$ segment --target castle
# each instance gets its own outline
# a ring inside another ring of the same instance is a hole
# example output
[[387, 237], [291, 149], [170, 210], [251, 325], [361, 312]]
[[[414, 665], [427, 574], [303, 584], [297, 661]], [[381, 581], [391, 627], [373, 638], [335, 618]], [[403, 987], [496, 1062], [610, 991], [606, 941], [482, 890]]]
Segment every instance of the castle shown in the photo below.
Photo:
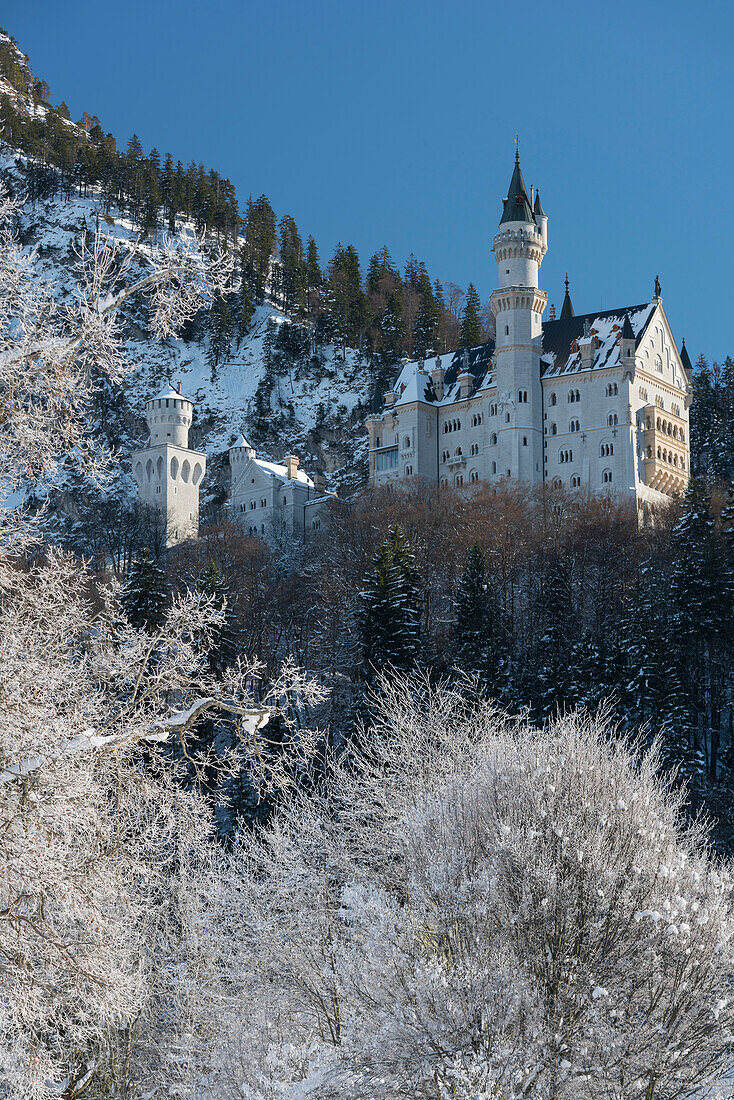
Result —
[[527, 192], [517, 155], [493, 248], [499, 279], [489, 301], [496, 323], [495, 340], [428, 361], [405, 362], [391, 390], [385, 394], [383, 411], [368, 420], [370, 480], [374, 487], [419, 477], [448, 488], [508, 478], [560, 488], [611, 491], [631, 496], [640, 510], [664, 502], [684, 489], [689, 479], [689, 413], [692, 367], [684, 344], [679, 352], [663, 307], [659, 279], [651, 302], [576, 316], [567, 284], [561, 314], [542, 321], [548, 295], [539, 288], [539, 270], [548, 247], [548, 218], [538, 193]]
[[[171, 388], [147, 400], [146, 411], [149, 439], [143, 448], [132, 455], [133, 470], [141, 503], [151, 509], [163, 524], [166, 549], [198, 534], [200, 484], [206, 472], [206, 454], [189, 448], [188, 439], [194, 404], [183, 395], [180, 383], [177, 390]], [[299, 468], [299, 458], [288, 454], [284, 466], [260, 459], [243, 435], [229, 449], [231, 485], [229, 507], [231, 518], [252, 534], [274, 543], [284, 538], [304, 538], [320, 529], [324, 510], [335, 498], [335, 494], [318, 488], [315, 481]]]

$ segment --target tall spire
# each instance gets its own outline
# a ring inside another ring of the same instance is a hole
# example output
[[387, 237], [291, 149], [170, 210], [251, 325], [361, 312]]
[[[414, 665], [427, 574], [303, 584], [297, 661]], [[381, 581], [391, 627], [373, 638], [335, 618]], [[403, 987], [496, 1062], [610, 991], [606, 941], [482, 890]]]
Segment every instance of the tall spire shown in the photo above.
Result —
[[516, 135], [515, 165], [508, 192], [508, 196], [504, 203], [503, 213], [499, 224], [516, 221], [532, 223], [534, 220], [530, 202], [520, 167], [519, 156], [519, 139]]
[[565, 294], [562, 308], [560, 316], [561, 320], [572, 318], [575, 314], [569, 291], [569, 283], [568, 274], [566, 271], [565, 282]]
[[535, 200], [533, 208], [533, 212], [536, 217], [541, 216], [547, 216], [541, 203], [539, 189], [538, 190], [535, 196]]

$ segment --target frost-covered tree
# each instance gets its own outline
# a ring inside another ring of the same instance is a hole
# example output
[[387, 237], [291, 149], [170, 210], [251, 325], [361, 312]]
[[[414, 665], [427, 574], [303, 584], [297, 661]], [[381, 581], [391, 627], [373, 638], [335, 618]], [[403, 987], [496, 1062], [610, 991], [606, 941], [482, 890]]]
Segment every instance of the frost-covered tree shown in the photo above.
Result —
[[[255, 768], [259, 749], [255, 735], [268, 717], [268, 703], [254, 707], [250, 693], [257, 668], [239, 663], [217, 678], [208, 671], [206, 641], [221, 626], [221, 610], [197, 593], [176, 600], [152, 632], [132, 625], [119, 611], [119, 589], [98, 585], [81, 563], [60, 553], [37, 554], [38, 531], [26, 516], [5, 514], [0, 530], [0, 649], [3, 671], [0, 740], [0, 1095], [22, 1098], [73, 1097], [107, 1082], [129, 1095], [127, 1074], [139, 1063], [139, 1041], [161, 1014], [176, 1017], [176, 994], [169, 979], [181, 964], [186, 922], [182, 891], [190, 871], [209, 858], [210, 821], [199, 800], [176, 784], [166, 744], [174, 739], [184, 746], [196, 724], [210, 714], [228, 715], [235, 737], [221, 768], [236, 771], [247, 748]], [[97, 378], [119, 379], [128, 368], [117, 310], [134, 293], [148, 294], [152, 332], [162, 337], [172, 333], [227, 281], [227, 265], [215, 256], [207, 259], [192, 236], [169, 242], [156, 255], [129, 253], [99, 236], [80, 250], [78, 292], [60, 305], [50, 284], [33, 279], [33, 260], [12, 234], [17, 208], [0, 196], [0, 454], [4, 491], [48, 468], [61, 452], [75, 447], [79, 461], [104, 475], [104, 458], [86, 445], [84, 417]], [[37, 551], [32, 569], [21, 557], [31, 547]], [[133, 280], [138, 260], [148, 266]], [[299, 752], [310, 742], [302, 731]]]
[[425, 682], [384, 686], [384, 700], [363, 749], [332, 769], [327, 791], [284, 807], [260, 834], [240, 837], [221, 896], [232, 929], [217, 942], [217, 964], [231, 981], [228, 1003], [220, 1006], [217, 1058], [235, 1096], [337, 1098], [405, 1097], [411, 1100], [576, 1100], [703, 1097], [730, 1067], [734, 964], [731, 873], [713, 861], [701, 828], [682, 825], [682, 794], [661, 778], [656, 754], [643, 755], [600, 723], [566, 717], [542, 730], [508, 723], [486, 706], [469, 707], [460, 693]]

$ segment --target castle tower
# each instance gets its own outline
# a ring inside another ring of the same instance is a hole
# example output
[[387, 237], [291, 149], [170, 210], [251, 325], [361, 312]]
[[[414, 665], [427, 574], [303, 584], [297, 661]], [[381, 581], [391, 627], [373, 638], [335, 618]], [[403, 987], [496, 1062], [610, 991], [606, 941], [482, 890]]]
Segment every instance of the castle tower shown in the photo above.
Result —
[[177, 391], [172, 388], [146, 401], [146, 419], [150, 435], [146, 446], [132, 455], [133, 468], [141, 503], [157, 512], [165, 527], [165, 544], [167, 548], [187, 538], [197, 536], [199, 520], [199, 487], [206, 470], [206, 454], [188, 448], [188, 437], [192, 419], [193, 403], [182, 395], [180, 382]]
[[493, 249], [498, 267], [498, 288], [491, 295], [490, 302], [496, 321], [495, 371], [500, 421], [498, 428], [498, 473], [529, 482], [543, 480], [543, 415], [540, 364], [542, 333], [542, 315], [547, 303], [547, 295], [538, 288], [539, 269], [547, 249], [547, 218], [538, 194], [532, 207], [525, 185], [516, 151], [515, 165]]

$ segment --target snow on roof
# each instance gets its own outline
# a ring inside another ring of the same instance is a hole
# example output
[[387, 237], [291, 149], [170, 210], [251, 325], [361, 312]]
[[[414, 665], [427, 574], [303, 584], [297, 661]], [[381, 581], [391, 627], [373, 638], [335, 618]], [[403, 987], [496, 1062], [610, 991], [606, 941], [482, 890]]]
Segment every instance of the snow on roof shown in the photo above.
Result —
[[[619, 362], [620, 353], [619, 338], [627, 316], [638, 344], [658, 306], [654, 301], [641, 304], [592, 314], [577, 315], [543, 323], [543, 377], [550, 377], [613, 366]], [[576, 345], [584, 340], [585, 329], [595, 337], [596, 343], [594, 354], [587, 366], [582, 366], [582, 352]]]
[[294, 479], [289, 479], [287, 467], [282, 465], [255, 458], [253, 461], [266, 472], [274, 476], [287, 480], [295, 480], [312, 488], [314, 487], [314, 482], [303, 470], [296, 470]]
[[[475, 388], [485, 388], [493, 383], [492, 360], [494, 340], [473, 347], [445, 353], [433, 359], [405, 362], [392, 390], [399, 396], [393, 408], [419, 400], [438, 405], [449, 404], [459, 399], [460, 387], [458, 381], [459, 374], [465, 369], [474, 376]], [[444, 389], [443, 396], [439, 402], [433, 386], [430, 372], [437, 367], [444, 367]]]
[[231, 445], [230, 450], [238, 448], [243, 448], [252, 449], [251, 446], [246, 439], [243, 433], [240, 433], [239, 438]]
[[189, 401], [191, 403], [189, 398], [175, 390], [170, 386], [164, 391], [162, 391], [148, 400], [172, 399], [170, 398]]

